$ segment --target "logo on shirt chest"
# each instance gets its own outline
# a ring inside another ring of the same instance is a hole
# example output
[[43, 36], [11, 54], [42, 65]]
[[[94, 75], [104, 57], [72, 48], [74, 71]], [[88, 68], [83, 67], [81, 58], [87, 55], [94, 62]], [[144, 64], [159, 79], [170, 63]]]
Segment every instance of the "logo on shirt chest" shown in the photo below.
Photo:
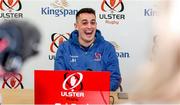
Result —
[[72, 56], [71, 54], [70, 58], [70, 62], [73, 63], [77, 62], [78, 56]]
[[94, 57], [94, 61], [101, 61], [101, 55], [103, 55], [99, 52], [95, 52]]

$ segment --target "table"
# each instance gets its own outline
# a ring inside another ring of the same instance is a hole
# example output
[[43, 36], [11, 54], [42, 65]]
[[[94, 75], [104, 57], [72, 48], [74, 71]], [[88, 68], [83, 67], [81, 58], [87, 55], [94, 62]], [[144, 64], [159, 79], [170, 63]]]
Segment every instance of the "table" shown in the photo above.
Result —
[[[1, 100], [3, 105], [6, 104], [34, 104], [34, 90], [32, 89], [2, 89], [1, 88], [0, 93], [2, 96], [1, 95]], [[126, 93], [110, 92], [110, 96], [113, 97], [114, 97], [114, 104], [127, 103], [128, 101], [127, 96], [126, 98], [127, 93]], [[111, 97], [110, 100], [111, 105], [113, 101]], [[121, 95], [119, 98], [118, 95], [121, 94]]]

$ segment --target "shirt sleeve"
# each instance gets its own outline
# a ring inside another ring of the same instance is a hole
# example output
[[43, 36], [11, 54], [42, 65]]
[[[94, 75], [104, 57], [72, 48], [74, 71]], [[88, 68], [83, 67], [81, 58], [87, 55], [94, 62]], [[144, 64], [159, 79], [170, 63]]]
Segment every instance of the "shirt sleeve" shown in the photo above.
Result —
[[61, 44], [58, 48], [55, 59], [54, 64], [54, 70], [66, 70], [65, 62], [64, 53], [63, 47]]
[[116, 52], [114, 46], [110, 44], [111, 45], [106, 48], [107, 56], [107, 60], [106, 69], [110, 71], [111, 75], [110, 76], [110, 89], [111, 91], [115, 91], [120, 85], [121, 81], [121, 78], [120, 71], [118, 58], [116, 54]]

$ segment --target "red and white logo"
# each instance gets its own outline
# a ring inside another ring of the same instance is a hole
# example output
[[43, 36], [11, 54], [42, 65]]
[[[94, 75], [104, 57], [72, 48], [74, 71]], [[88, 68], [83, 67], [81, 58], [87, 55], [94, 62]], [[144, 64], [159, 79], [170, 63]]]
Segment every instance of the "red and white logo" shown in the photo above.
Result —
[[83, 74], [79, 72], [75, 73], [74, 73], [70, 75], [66, 78], [65, 79], [63, 83], [62, 88], [65, 90], [70, 90], [74, 91], [75, 88], [79, 86], [82, 82], [83, 78]]
[[112, 11], [122, 12], [124, 9], [124, 5], [122, 1], [123, 0], [103, 0], [102, 4], [101, 5], [101, 10], [105, 12], [109, 10]]
[[97, 52], [94, 54], [94, 61], [101, 61], [101, 53]]
[[3, 83], [2, 88], [16, 89], [19, 88], [24, 89], [24, 87], [22, 83], [22, 75], [19, 73], [5, 73], [3, 77], [4, 82]]
[[51, 40], [52, 42], [50, 46], [50, 50], [52, 53], [56, 53], [56, 51], [60, 44], [69, 39], [70, 35], [70, 33], [61, 34], [57, 33], [53, 33], [51, 36]]
[[5, 11], [5, 10], [9, 10], [11, 13], [12, 10], [16, 11], [20, 11], [22, 7], [22, 5], [20, 1], [21, 0], [1, 0], [0, 3], [0, 10]]

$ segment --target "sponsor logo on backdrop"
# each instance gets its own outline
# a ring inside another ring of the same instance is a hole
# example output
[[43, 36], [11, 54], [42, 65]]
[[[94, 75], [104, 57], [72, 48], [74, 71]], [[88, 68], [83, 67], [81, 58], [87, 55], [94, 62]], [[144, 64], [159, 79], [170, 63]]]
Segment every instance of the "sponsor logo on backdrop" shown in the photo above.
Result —
[[68, 4], [67, 0], [55, 0], [55, 2], [52, 2], [50, 5], [55, 8], [61, 8], [66, 9], [64, 8], [68, 7], [69, 4]]
[[160, 7], [163, 7], [159, 5], [162, 3], [157, 3], [153, 5], [154, 6], [144, 8], [143, 13], [144, 16], [149, 17], [159, 16], [161, 12], [159, 11], [163, 9]]
[[60, 17], [60, 16], [64, 17], [72, 15], [75, 15], [76, 14], [78, 10], [74, 9], [67, 8], [69, 9], [66, 8], [69, 6], [69, 2], [68, 4], [67, 0], [55, 0], [54, 2], [50, 3], [50, 6], [42, 7], [41, 10], [41, 15], [46, 15], [47, 17], [47, 15], [51, 16]]
[[69, 39], [70, 33], [61, 34], [57, 33], [53, 33], [51, 36], [51, 40], [50, 49], [51, 54], [49, 54], [49, 60], [54, 60], [55, 58], [55, 54], [57, 50], [59, 45], [65, 41]]
[[15, 18], [23, 18], [23, 13], [20, 13], [21, 9], [22, 9], [22, 5], [20, 0], [1, 0], [0, 3], [0, 18], [6, 18], [4, 19]]
[[148, 8], [144, 9], [144, 16], [150, 17], [154, 16], [158, 16], [158, 11], [152, 8]]
[[102, 0], [101, 7], [101, 11], [104, 12], [99, 14], [99, 19], [103, 20], [106, 22], [104, 23], [111, 24], [118, 24], [123, 20], [125, 20], [125, 14], [123, 14], [125, 6], [124, 8], [124, 4], [122, 0]]
[[114, 41], [110, 41], [111, 45], [112, 43], [113, 45], [114, 46], [116, 50], [116, 54], [118, 57], [119, 58], [130, 58], [130, 53], [127, 51], [125, 51], [121, 50], [120, 45], [119, 45], [115, 42]]
[[18, 73], [12, 73], [8, 72], [10, 73], [5, 73], [3, 77], [3, 82], [4, 80], [2, 87], [2, 88], [6, 88], [13, 89], [19, 88], [23, 89], [24, 87], [22, 83], [22, 75]]

